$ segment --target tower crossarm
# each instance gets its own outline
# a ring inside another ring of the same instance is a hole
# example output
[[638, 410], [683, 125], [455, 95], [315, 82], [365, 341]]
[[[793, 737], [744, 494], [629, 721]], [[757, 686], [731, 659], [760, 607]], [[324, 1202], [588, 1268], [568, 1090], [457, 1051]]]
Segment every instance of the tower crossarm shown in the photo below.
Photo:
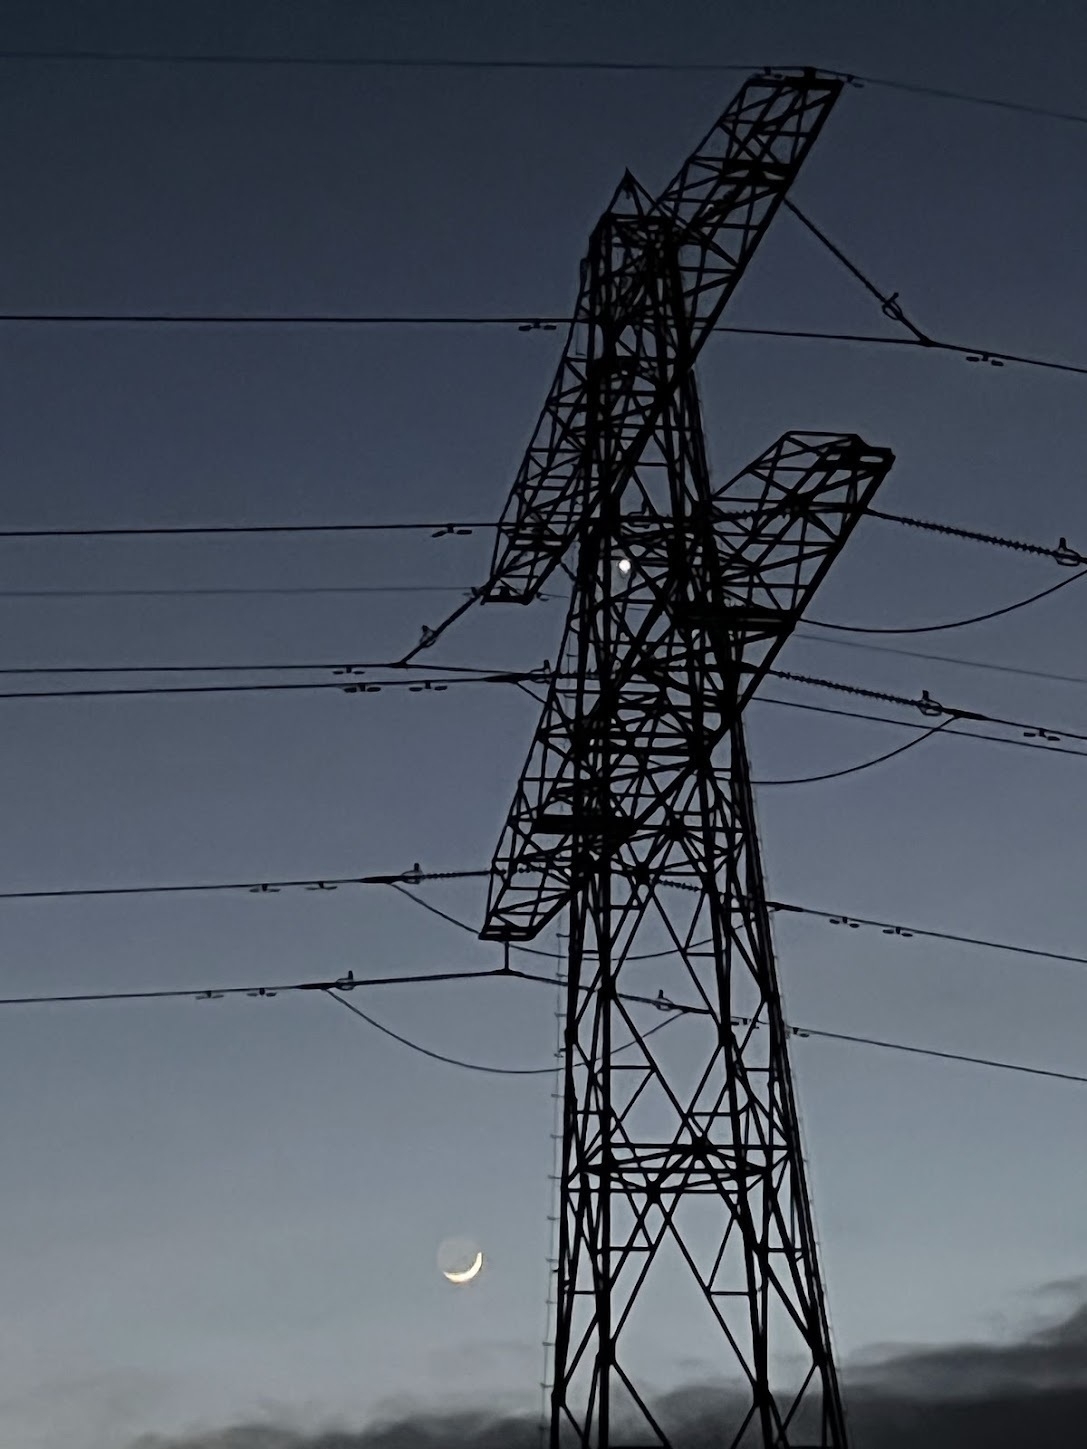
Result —
[[775, 71], [752, 76], [653, 204], [656, 215], [669, 221], [680, 249], [679, 261], [692, 354], [697, 352], [715, 323], [796, 176], [845, 84], [840, 78], [821, 76], [811, 69], [793, 72]]
[[716, 493], [710, 492], [699, 447], [683, 486], [674, 488], [671, 514], [621, 514], [616, 538], [599, 551], [583, 544], [601, 563], [583, 571], [572, 602], [562, 656], [581, 660], [576, 678], [560, 670], [553, 679], [492, 867], [491, 891], [483, 937], [502, 940], [529, 940], [566, 904], [586, 865], [605, 847], [650, 889], [666, 856], [658, 847], [666, 779], [674, 782], [684, 760], [710, 757], [736, 722], [893, 462], [892, 454], [849, 434], [788, 433]]
[[707, 629], [706, 643], [712, 646], [722, 666], [731, 655], [743, 675], [734, 710], [741, 712], [806, 610], [825, 575], [865, 511], [894, 461], [891, 450], [868, 445], [858, 435], [791, 431], [714, 494], [709, 513], [716, 546], [710, 555], [718, 576], [676, 601], [680, 616], [686, 610]]
[[[576, 538], [599, 480], [589, 477], [590, 431], [616, 420], [619, 443], [605, 486], [621, 491], [668, 403], [721, 315], [841, 91], [843, 81], [807, 71], [763, 73], [750, 78], [656, 201], [628, 174], [596, 228], [582, 270], [581, 288], [562, 358], [500, 522], [490, 573], [480, 595], [486, 601], [530, 602]], [[661, 273], [665, 271], [671, 321], [668, 337], [655, 336], [654, 349], [667, 352], [668, 368], [647, 388], [637, 366], [630, 367], [627, 385], [616, 375], [615, 358], [645, 353], [645, 332], [659, 325]], [[604, 290], [593, 282], [606, 270], [612, 283]], [[606, 370], [592, 365], [602, 354], [610, 358]]]

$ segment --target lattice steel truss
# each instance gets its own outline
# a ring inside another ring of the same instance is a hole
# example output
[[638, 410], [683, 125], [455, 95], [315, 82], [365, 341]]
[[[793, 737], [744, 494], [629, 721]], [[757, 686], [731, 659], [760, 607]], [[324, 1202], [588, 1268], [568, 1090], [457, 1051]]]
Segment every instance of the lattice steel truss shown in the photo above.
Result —
[[[655, 1404], [670, 1314], [700, 1315], [722, 1387], [719, 1445], [839, 1449], [846, 1439], [818, 1269], [761, 867], [741, 713], [892, 462], [853, 435], [789, 433], [717, 491], [709, 479], [693, 363], [838, 93], [839, 84], [807, 73], [754, 77], [657, 202], [627, 176], [593, 234], [568, 347], [503, 521], [487, 598], [529, 600], [560, 562], [575, 580], [563, 648], [573, 667], [556, 673], [494, 862], [484, 938], [510, 942], [531, 939], [564, 908], [570, 921], [558, 1288], [551, 1444], [672, 1446], [675, 1434]], [[678, 1058], [645, 1024], [647, 963], [692, 1010], [669, 1036], [685, 1033]], [[678, 1278], [689, 1293], [682, 1311], [672, 1291]]]

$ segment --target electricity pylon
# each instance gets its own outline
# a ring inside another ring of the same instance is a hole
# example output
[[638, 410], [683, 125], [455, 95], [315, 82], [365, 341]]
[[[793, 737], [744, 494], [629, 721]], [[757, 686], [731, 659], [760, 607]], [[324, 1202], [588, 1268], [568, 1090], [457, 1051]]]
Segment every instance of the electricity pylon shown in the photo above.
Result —
[[[495, 858], [483, 938], [513, 943], [531, 939], [564, 908], [569, 914], [558, 1294], [550, 1441], [596, 1449], [676, 1443], [657, 1401], [668, 1344], [702, 1314], [701, 1350], [723, 1386], [720, 1449], [843, 1449], [845, 1431], [818, 1266], [760, 858], [741, 713], [890, 466], [891, 455], [847, 434], [788, 433], [720, 489], [709, 478], [693, 364], [839, 92], [841, 83], [806, 72], [754, 76], [658, 200], [627, 175], [593, 233], [568, 346], [503, 519], [486, 599], [529, 601], [560, 564], [574, 580], [562, 651], [570, 666], [556, 672]], [[647, 1003], [680, 1009], [681, 1022], [657, 1040], [645, 1020]], [[659, 1003], [643, 987], [647, 968], [670, 985]]]

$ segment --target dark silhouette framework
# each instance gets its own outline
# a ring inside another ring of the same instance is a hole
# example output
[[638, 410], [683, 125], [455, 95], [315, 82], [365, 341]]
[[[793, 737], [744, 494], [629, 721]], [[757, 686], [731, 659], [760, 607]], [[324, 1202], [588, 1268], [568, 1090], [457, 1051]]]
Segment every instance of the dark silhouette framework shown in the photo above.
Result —
[[[818, 1266], [760, 857], [741, 713], [891, 465], [891, 455], [848, 434], [787, 433], [725, 486], [711, 486], [693, 365], [839, 93], [842, 82], [805, 72], [753, 76], [669, 187], [655, 201], [627, 174], [593, 234], [567, 348], [502, 521], [486, 600], [530, 601], [557, 567], [574, 581], [560, 670], [556, 670], [493, 865], [484, 939], [529, 941], [564, 909], [570, 917], [551, 1446], [673, 1445], [652, 1370], [669, 1332], [656, 1288], [682, 1278], [725, 1389], [719, 1445], [842, 1448], [845, 1430]], [[667, 1037], [656, 1037], [635, 997], [648, 971], [667, 971], [667, 998], [692, 1008]]]

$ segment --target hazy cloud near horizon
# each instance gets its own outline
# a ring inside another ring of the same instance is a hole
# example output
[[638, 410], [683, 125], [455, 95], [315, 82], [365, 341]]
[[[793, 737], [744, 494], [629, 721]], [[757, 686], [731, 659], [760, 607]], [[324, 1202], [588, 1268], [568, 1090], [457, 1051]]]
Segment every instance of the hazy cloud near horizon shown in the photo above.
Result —
[[[1019, 1449], [1026, 1442], [1041, 1446], [1068, 1443], [1087, 1421], [1087, 1280], [1075, 1285], [1059, 1285], [1069, 1303], [1060, 1319], [1039, 1324], [1004, 1342], [970, 1342], [934, 1347], [886, 1347], [862, 1356], [843, 1370], [853, 1449], [994, 1449]], [[540, 1449], [536, 1419], [479, 1412], [444, 1415], [427, 1411], [358, 1428], [326, 1428], [305, 1432], [271, 1423], [238, 1425], [179, 1439], [145, 1436], [129, 1449]], [[657, 1410], [678, 1445], [702, 1449], [720, 1442], [720, 1423], [729, 1406], [721, 1392], [694, 1384], [661, 1397]]]

